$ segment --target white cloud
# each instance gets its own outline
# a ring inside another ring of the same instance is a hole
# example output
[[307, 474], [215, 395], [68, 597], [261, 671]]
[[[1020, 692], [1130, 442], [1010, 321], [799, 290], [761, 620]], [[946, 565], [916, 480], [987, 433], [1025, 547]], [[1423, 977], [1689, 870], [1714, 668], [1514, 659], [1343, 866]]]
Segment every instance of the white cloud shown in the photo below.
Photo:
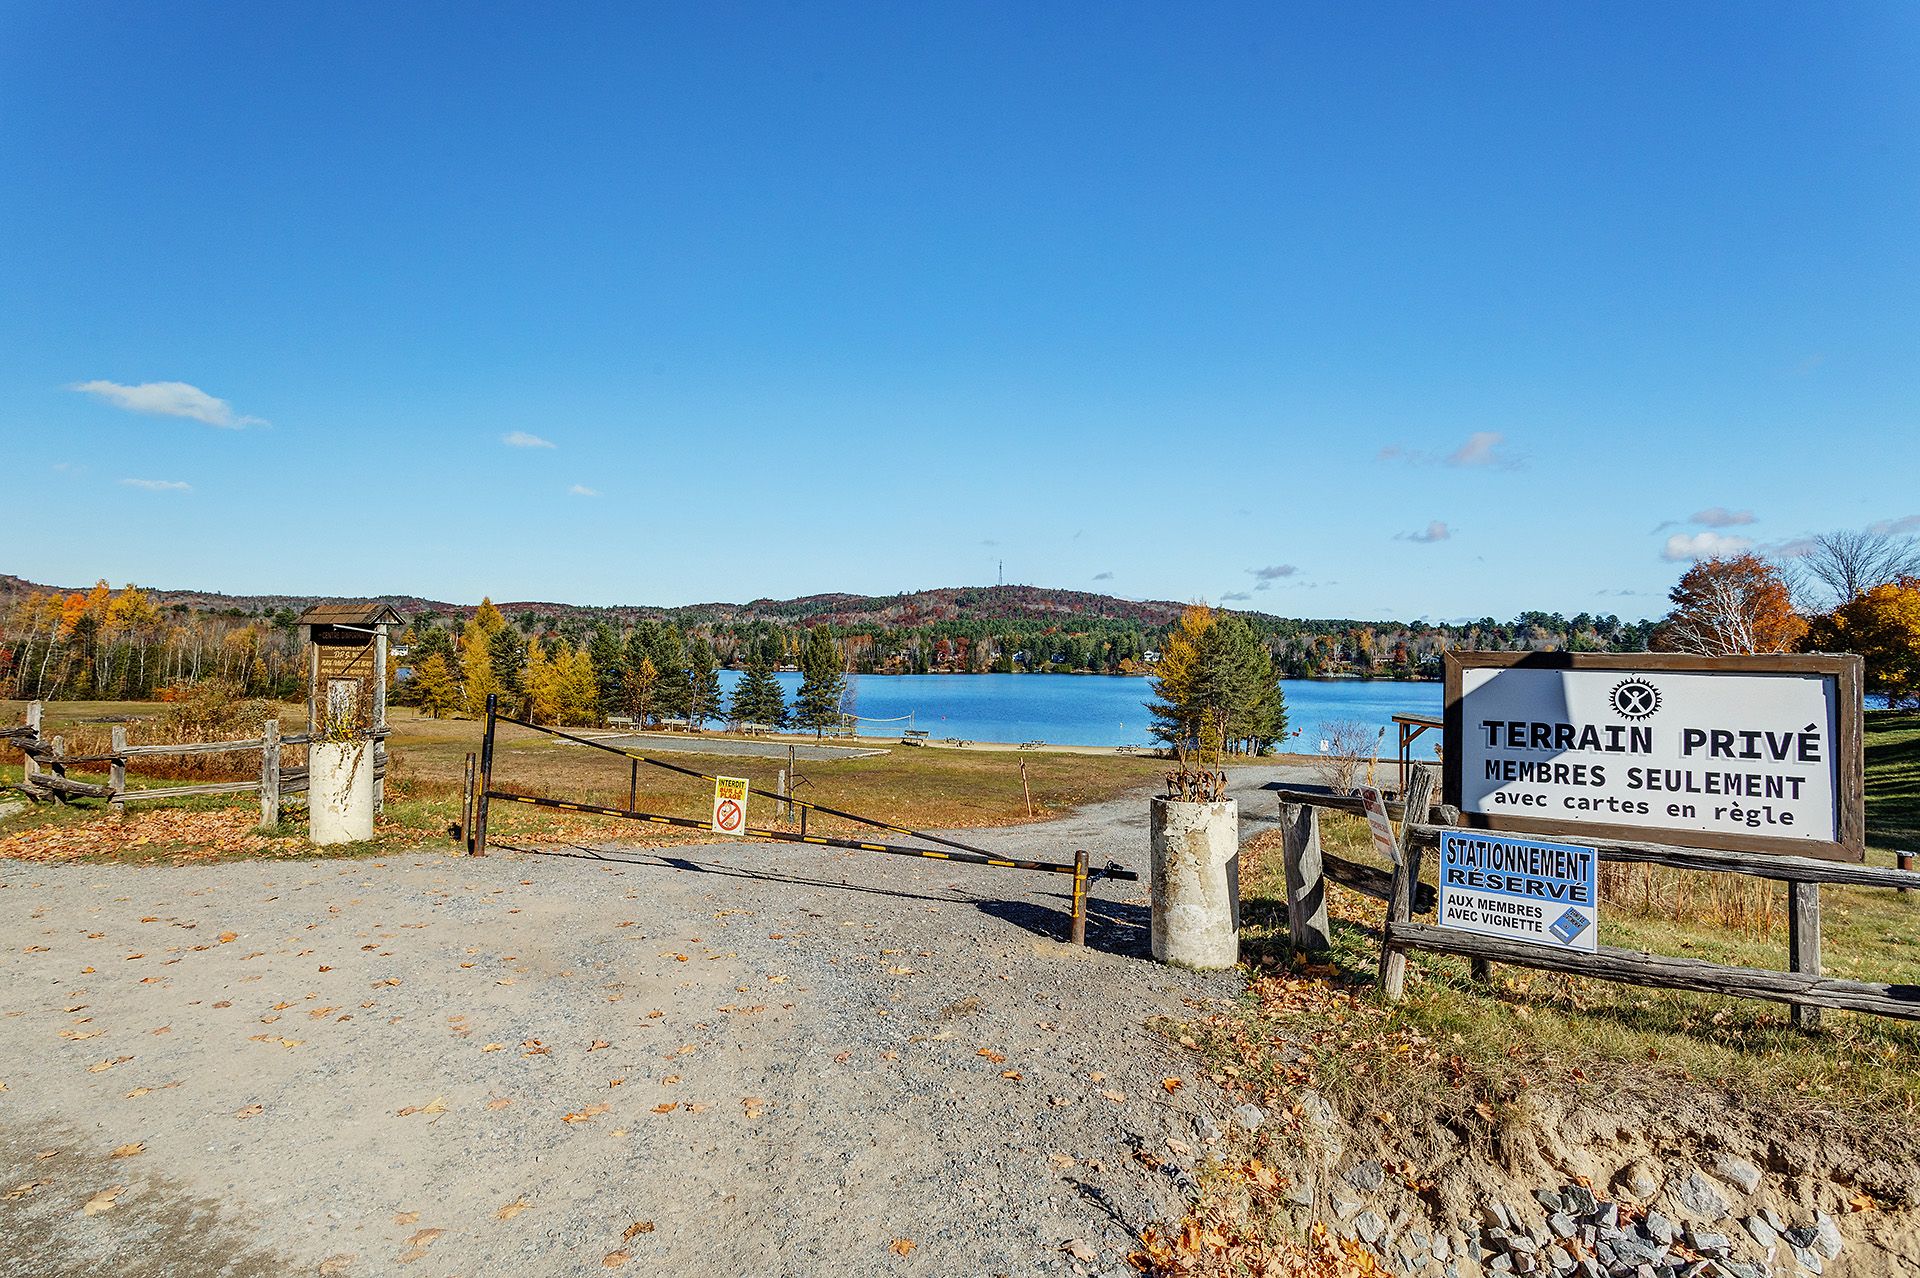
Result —
[[1257, 580], [1266, 581], [1291, 577], [1297, 574], [1298, 570], [1296, 566], [1291, 564], [1279, 564], [1248, 570]]
[[597, 497], [602, 494], [597, 490], [581, 484], [574, 484], [569, 487], [568, 491], [570, 495], [585, 497]]
[[1396, 539], [1405, 540], [1422, 543], [1434, 543], [1449, 539], [1451, 535], [1450, 527], [1444, 522], [1436, 520], [1430, 522], [1423, 531], [1396, 534]]
[[1890, 535], [1920, 531], [1920, 513], [1899, 518], [1879, 521], [1869, 525], [1868, 532], [1878, 535]]
[[1809, 537], [1801, 537], [1761, 548], [1762, 552], [1769, 557], [1779, 559], [1792, 559], [1803, 558], [1814, 553], [1818, 546], [1816, 539]]
[[1424, 450], [1395, 445], [1382, 446], [1374, 456], [1377, 463], [1399, 463], [1422, 466], [1441, 464], [1452, 467], [1493, 467], [1501, 469], [1519, 469], [1522, 462], [1511, 455], [1505, 447], [1507, 439], [1501, 432], [1481, 431], [1472, 434], [1452, 452], [1442, 455]]
[[221, 428], [234, 429], [268, 424], [264, 419], [236, 414], [229, 403], [184, 382], [159, 382], [125, 385], [105, 380], [91, 380], [70, 385], [68, 389], [96, 396], [126, 411], [188, 418]]
[[502, 436], [502, 442], [507, 446], [519, 448], [536, 448], [553, 449], [557, 446], [547, 439], [527, 432], [515, 430]]
[[131, 478], [126, 478], [119, 481], [122, 485], [147, 491], [185, 492], [191, 490], [191, 485], [185, 482], [177, 481]]
[[1221, 596], [1222, 602], [1241, 602], [1250, 600], [1250, 595], [1244, 592], [1228, 592]]
[[1505, 440], [1505, 436], [1499, 432], [1484, 431], [1473, 433], [1463, 444], [1445, 459], [1448, 466], [1483, 466], [1503, 463], [1507, 458], [1498, 451]]
[[1663, 560], [1677, 562], [1687, 562], [1707, 559], [1732, 557], [1749, 551], [1753, 545], [1751, 539], [1712, 532], [1701, 532], [1692, 535], [1674, 534], [1667, 539], [1662, 555]]
[[1688, 522], [1712, 528], [1719, 528], [1748, 525], [1757, 521], [1752, 511], [1733, 511], [1723, 507], [1717, 506], [1694, 513]]

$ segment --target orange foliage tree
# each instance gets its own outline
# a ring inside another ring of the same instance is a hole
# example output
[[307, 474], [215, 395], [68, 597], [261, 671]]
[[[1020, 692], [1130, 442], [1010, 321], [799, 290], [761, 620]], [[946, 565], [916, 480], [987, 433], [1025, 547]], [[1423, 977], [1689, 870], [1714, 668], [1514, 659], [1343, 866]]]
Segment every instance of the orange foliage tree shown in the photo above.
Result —
[[1652, 644], [1655, 650], [1717, 656], [1794, 651], [1808, 631], [1808, 623], [1792, 608], [1788, 588], [1773, 564], [1751, 553], [1733, 557], [1702, 560], [1688, 569], [1668, 595], [1673, 607], [1654, 632]]
[[1885, 693], [1895, 705], [1920, 703], [1920, 577], [1907, 576], [1864, 591], [1813, 623], [1806, 642], [1816, 650], [1852, 652], [1864, 658], [1867, 689]]

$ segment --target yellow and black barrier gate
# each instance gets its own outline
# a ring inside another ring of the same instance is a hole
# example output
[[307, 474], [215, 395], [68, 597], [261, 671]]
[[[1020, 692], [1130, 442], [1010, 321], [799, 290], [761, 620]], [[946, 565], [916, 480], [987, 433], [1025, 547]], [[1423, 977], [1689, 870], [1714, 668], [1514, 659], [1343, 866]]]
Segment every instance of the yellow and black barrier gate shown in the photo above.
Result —
[[[1089, 881], [1096, 877], [1137, 882], [1138, 874], [1114, 864], [1091, 870], [1087, 851], [1079, 850], [1070, 864], [1013, 858], [967, 843], [774, 792], [763, 792], [771, 800], [802, 812], [802, 830], [797, 832], [740, 824], [739, 837], [838, 848], [1018, 870], [1068, 875], [1072, 878], [1071, 942], [1084, 945]], [[690, 829], [711, 830], [715, 826], [707, 820], [644, 812], [627, 808], [505, 792], [492, 788], [492, 767], [497, 724], [508, 723], [632, 760], [635, 769], [643, 763], [713, 784], [723, 779], [623, 748], [498, 713], [496, 695], [488, 695], [485, 728], [479, 759], [468, 848], [471, 855], [486, 855], [489, 801], [500, 801]], [[928, 848], [805, 833], [804, 818], [807, 810], [942, 845]]]

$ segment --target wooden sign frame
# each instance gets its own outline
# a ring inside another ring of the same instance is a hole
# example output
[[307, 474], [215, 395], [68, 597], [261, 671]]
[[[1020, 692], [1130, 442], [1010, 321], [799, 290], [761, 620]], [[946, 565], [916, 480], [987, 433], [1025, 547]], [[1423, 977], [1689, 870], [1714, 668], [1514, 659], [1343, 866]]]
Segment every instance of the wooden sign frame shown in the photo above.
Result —
[[1545, 818], [1461, 812], [1462, 827], [1584, 840], [1615, 840], [1860, 862], [1865, 859], [1862, 663], [1858, 656], [1829, 654], [1770, 654], [1713, 658], [1671, 653], [1447, 652], [1444, 657], [1443, 800], [1458, 807], [1463, 794], [1464, 726], [1462, 715], [1463, 675], [1469, 669], [1593, 670], [1622, 673], [1706, 673], [1818, 675], [1836, 680], [1836, 746], [1839, 752], [1835, 768], [1836, 840], [1815, 841], [1730, 833], [1692, 831], [1656, 826], [1571, 822]]

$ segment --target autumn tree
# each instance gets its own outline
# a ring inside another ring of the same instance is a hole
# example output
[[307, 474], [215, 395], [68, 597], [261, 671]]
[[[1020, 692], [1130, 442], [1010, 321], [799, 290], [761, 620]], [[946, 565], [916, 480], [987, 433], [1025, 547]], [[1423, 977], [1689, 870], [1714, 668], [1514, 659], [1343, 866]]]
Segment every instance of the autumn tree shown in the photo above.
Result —
[[487, 695], [503, 691], [494, 672], [492, 646], [494, 639], [508, 630], [506, 619], [487, 597], [461, 631], [460, 638], [460, 658], [463, 688], [468, 712], [475, 715], [484, 713]]
[[618, 633], [603, 620], [594, 626], [589, 637], [586, 651], [592, 663], [597, 687], [597, 705], [600, 719], [617, 712], [625, 701], [626, 651]]
[[1862, 530], [1846, 530], [1816, 535], [1793, 565], [1806, 585], [1816, 587], [1809, 592], [1817, 597], [1824, 592], [1826, 604], [1836, 609], [1874, 588], [1920, 575], [1920, 541], [1887, 528], [1870, 528]]
[[1154, 702], [1149, 703], [1153, 735], [1178, 750], [1197, 750], [1208, 757], [1243, 750], [1262, 754], [1286, 734], [1285, 700], [1271, 656], [1243, 617], [1198, 606], [1187, 609], [1167, 641], [1157, 671]]
[[1688, 569], [1668, 595], [1673, 608], [1654, 631], [1653, 646], [1656, 650], [1715, 656], [1793, 651], [1808, 630], [1807, 622], [1792, 607], [1788, 588], [1774, 565], [1751, 553], [1733, 557], [1702, 560]]
[[838, 727], [841, 721], [841, 702], [845, 689], [842, 657], [829, 628], [823, 624], [809, 631], [800, 653], [799, 662], [803, 677], [796, 699], [792, 721], [797, 727], [814, 730], [817, 737], [830, 727]]
[[438, 719], [444, 714], [458, 709], [464, 704], [464, 697], [444, 654], [436, 650], [414, 666], [412, 677], [409, 681], [410, 695], [420, 708], [431, 717]]
[[1920, 705], [1920, 577], [1908, 576], [1866, 590], [1812, 624], [1806, 646], [1818, 651], [1844, 651], [1862, 656], [1867, 689], [1885, 694], [1892, 705]]

